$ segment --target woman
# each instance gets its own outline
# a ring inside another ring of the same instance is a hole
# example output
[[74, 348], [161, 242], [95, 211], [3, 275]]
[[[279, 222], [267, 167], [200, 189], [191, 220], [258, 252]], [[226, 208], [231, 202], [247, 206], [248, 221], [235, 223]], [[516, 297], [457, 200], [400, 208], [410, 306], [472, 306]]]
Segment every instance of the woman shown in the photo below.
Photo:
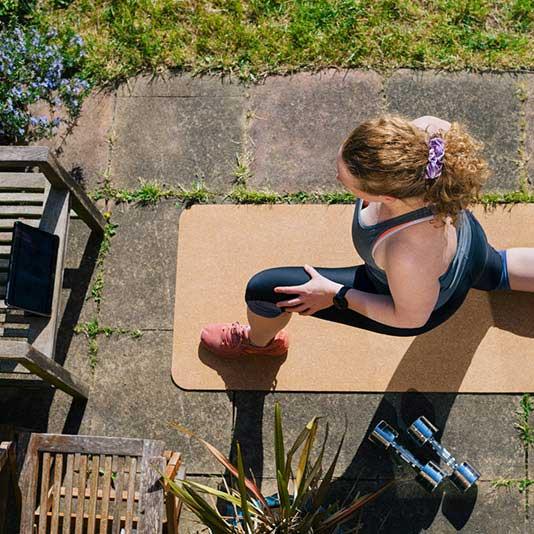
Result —
[[201, 334], [201, 344], [216, 355], [231, 358], [255, 354], [277, 356], [285, 354], [289, 345], [287, 332], [283, 330], [294, 312], [394, 336], [413, 336], [429, 331], [445, 321], [460, 307], [470, 289], [534, 291], [534, 248], [514, 248], [498, 251], [488, 244], [484, 231], [468, 207], [478, 196], [489, 175], [488, 165], [480, 154], [483, 144], [472, 138], [458, 122], [449, 123], [436, 117], [424, 116], [410, 122], [399, 114], [387, 114], [359, 125], [342, 144], [337, 155], [337, 179], [357, 197], [352, 228], [354, 245], [364, 264], [342, 268], [280, 267], [263, 270], [251, 278], [245, 292], [249, 325], [242, 325], [238, 322], [206, 325]]

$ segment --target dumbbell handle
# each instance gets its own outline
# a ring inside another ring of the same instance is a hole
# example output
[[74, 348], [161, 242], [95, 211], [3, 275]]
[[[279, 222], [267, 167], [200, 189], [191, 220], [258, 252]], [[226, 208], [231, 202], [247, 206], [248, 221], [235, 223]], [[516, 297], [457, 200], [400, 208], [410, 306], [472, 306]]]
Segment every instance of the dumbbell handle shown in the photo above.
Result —
[[424, 467], [411, 452], [399, 444], [395, 441], [396, 442], [392, 442], [390, 446], [395, 450], [396, 454], [413, 467], [415, 469], [420, 470]]
[[434, 437], [429, 437], [428, 442], [437, 453], [445, 462], [448, 466], [454, 469], [459, 464], [456, 460], [447, 449], [440, 444]]

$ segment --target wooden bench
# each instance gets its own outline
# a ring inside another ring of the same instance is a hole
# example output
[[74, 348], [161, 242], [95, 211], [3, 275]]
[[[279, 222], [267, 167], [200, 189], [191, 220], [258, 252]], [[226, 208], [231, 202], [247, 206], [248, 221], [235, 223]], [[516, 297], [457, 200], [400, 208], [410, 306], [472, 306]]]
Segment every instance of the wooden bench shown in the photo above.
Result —
[[22, 495], [21, 534], [71, 532], [80, 533], [121, 533], [121, 528], [127, 533], [161, 533], [165, 523], [169, 534], [176, 534], [181, 504], [175, 496], [166, 492], [160, 478], [160, 473], [164, 473], [170, 478], [176, 480], [185, 478], [185, 469], [181, 461], [180, 453], [164, 450], [163, 441], [123, 438], [60, 435], [50, 434], [32, 434], [29, 443], [20, 479], [20, 484]]
[[[81, 219], [100, 236], [104, 234], [105, 220], [78, 183], [67, 173], [47, 147], [28, 147], [0, 146], [0, 324], [0, 361], [19, 363], [32, 373], [75, 397], [88, 398], [88, 387], [74, 375], [54, 361], [63, 275], [63, 267], [66, 250], [71, 206]], [[7, 308], [4, 299], [6, 290], [13, 226], [17, 219], [55, 234], [60, 237], [51, 317], [42, 317]]]

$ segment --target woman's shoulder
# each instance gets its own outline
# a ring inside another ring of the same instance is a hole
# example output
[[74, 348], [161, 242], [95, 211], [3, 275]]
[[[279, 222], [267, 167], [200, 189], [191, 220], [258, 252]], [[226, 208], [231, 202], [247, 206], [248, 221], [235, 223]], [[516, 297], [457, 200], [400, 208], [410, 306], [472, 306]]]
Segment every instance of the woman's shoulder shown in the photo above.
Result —
[[433, 225], [434, 221], [426, 221], [403, 229], [384, 241], [381, 251], [377, 250], [380, 256], [374, 259], [383, 266], [382, 268], [387, 272], [388, 266], [393, 266], [400, 261], [411, 261], [419, 273], [423, 272], [431, 276], [440, 276], [444, 267], [443, 262], [444, 252], [447, 247], [449, 238], [442, 225], [438, 227]]

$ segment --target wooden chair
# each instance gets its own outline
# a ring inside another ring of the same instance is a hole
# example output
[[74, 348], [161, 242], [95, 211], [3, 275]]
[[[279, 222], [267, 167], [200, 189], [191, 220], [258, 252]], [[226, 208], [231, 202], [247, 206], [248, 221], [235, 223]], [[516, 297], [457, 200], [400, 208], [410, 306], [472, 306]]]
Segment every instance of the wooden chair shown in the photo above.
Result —
[[[0, 362], [5, 361], [21, 364], [32, 373], [75, 397], [88, 398], [88, 386], [66, 370], [54, 360], [63, 275], [63, 266], [67, 242], [70, 211], [71, 207], [88, 226], [99, 235], [103, 236], [105, 220], [78, 183], [67, 173], [47, 147], [34, 147], [0, 146], [0, 299], [5, 297], [13, 225], [17, 219], [55, 234], [60, 238], [51, 317], [42, 317], [7, 308], [4, 300], [0, 300], [0, 346]], [[28, 168], [38, 172], [25, 172]]]
[[121, 533], [121, 528], [126, 533], [161, 533], [165, 522], [168, 534], [176, 534], [180, 511], [180, 504], [174, 496], [166, 493], [160, 479], [160, 472], [175, 480], [186, 475], [179, 452], [165, 451], [163, 441], [122, 438], [62, 435], [48, 434], [32, 434], [28, 447], [20, 480], [22, 496], [21, 534], [42, 533]]

